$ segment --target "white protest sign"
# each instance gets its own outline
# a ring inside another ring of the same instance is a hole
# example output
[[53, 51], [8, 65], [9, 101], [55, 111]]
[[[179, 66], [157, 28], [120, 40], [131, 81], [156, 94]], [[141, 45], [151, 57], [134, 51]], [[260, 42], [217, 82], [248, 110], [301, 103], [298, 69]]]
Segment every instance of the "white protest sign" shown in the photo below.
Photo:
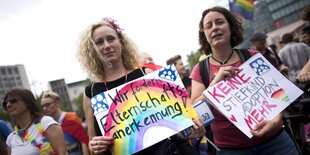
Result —
[[103, 135], [112, 137], [114, 140], [112, 151], [115, 155], [132, 154], [151, 146], [193, 125], [193, 119], [198, 119], [196, 112], [191, 103], [190, 99], [179, 75], [178, 74], [174, 65], [170, 65], [134, 80], [107, 91], [101, 93], [91, 98], [92, 107], [101, 132]]
[[302, 91], [287, 79], [275, 68], [259, 53], [257, 53], [240, 66], [234, 77], [222, 81], [211, 87], [210, 87], [203, 92], [204, 95], [216, 109], [217, 109], [240, 130], [250, 138], [253, 136], [250, 132], [253, 128], [256, 125], [264, 120], [270, 120], [272, 119], [303, 93]]

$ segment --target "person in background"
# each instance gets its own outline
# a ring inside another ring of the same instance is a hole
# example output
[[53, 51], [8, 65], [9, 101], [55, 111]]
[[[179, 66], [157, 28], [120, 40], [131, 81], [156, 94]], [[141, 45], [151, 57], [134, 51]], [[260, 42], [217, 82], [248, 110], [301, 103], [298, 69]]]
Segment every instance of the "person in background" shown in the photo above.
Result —
[[75, 112], [67, 112], [63, 111], [60, 109], [61, 105], [61, 101], [60, 96], [56, 93], [52, 91], [45, 91], [42, 96], [41, 101], [41, 106], [42, 106], [45, 113], [50, 116], [60, 124], [62, 129], [63, 130], [66, 143], [67, 150], [69, 154], [70, 155], [87, 155], [89, 154], [88, 149], [88, 137], [83, 127], [80, 119]]
[[301, 19], [309, 24], [307, 25], [310, 25], [310, 5], [309, 5], [307, 6], [306, 6], [301, 15]]
[[306, 44], [310, 47], [310, 25], [306, 26], [302, 29], [302, 37], [301, 42], [305, 43]]
[[40, 111], [39, 106], [36, 102], [35, 98], [31, 91], [27, 89], [13, 89], [5, 94], [3, 103], [3, 107], [16, 122], [16, 125], [13, 132], [7, 137], [6, 143], [9, 148], [9, 154], [13, 155], [48, 154], [52, 154], [65, 155], [67, 154], [63, 132], [62, 132], [61, 128], [53, 118], [49, 116], [44, 116], [42, 112]]
[[275, 44], [272, 44], [270, 45], [266, 48], [269, 48], [267, 49], [273, 52], [275, 54], [277, 54], [277, 50], [278, 52], [277, 47]]
[[299, 73], [296, 78], [297, 82], [299, 83], [306, 84], [310, 84], [310, 58], [307, 63]]
[[296, 83], [296, 78], [299, 73], [306, 64], [308, 61], [310, 57], [310, 47], [303, 43], [297, 43], [293, 41], [293, 36], [291, 33], [287, 33], [282, 36], [282, 42], [285, 44], [283, 48], [279, 51], [279, 54], [278, 54], [283, 63], [289, 68], [288, 71], [288, 79], [292, 82], [296, 84], [300, 87], [302, 88], [305, 87]]
[[181, 55], [176, 55], [173, 57], [169, 58], [166, 62], [167, 65], [174, 64], [179, 75], [182, 80], [183, 84], [187, 91], [189, 96], [190, 96], [191, 92], [191, 78], [190, 80], [189, 75], [186, 74], [185, 66], [184, 66]]
[[[104, 18], [103, 20], [88, 27], [82, 35], [81, 35], [78, 47], [77, 57], [83, 67], [90, 77], [95, 82], [87, 86], [86, 85], [83, 101], [83, 107], [88, 128], [88, 134], [90, 139], [89, 144], [90, 150], [96, 155], [105, 153], [110, 154], [109, 150], [113, 144], [113, 138], [109, 136], [103, 136], [100, 130], [92, 109], [90, 99], [94, 96], [105, 91], [107, 91], [152, 72], [150, 69], [144, 67], [138, 68], [140, 64], [138, 54], [138, 50], [134, 45], [134, 44], [127, 36], [114, 20], [110, 18]], [[134, 154], [146, 154], [151, 155], [160, 154], [164, 155], [173, 154], [198, 154], [191, 147], [186, 140], [180, 139], [176, 137], [172, 136], [173, 138], [164, 140], [145, 149]], [[197, 121], [197, 125], [193, 125], [197, 132], [193, 132], [194, 135], [200, 135], [199, 131], [204, 131], [203, 125]]]
[[6, 140], [9, 134], [13, 131], [11, 127], [3, 120], [0, 119], [0, 154], [6, 155], [7, 153], [7, 151]]
[[288, 69], [288, 67], [284, 65], [283, 64], [277, 54], [276, 51], [270, 50], [270, 49], [266, 47], [266, 41], [267, 35], [263, 34], [265, 33], [257, 32], [259, 33], [254, 33], [252, 37], [251, 36], [251, 41], [257, 51], [259, 51], [272, 65], [281, 72], [286, 73]]
[[[243, 40], [242, 32], [243, 34], [242, 22], [239, 18], [230, 12], [226, 8], [220, 7], [213, 7], [203, 11], [199, 24], [199, 36], [200, 50], [204, 51], [206, 55], [212, 53], [211, 57], [205, 60], [209, 65], [209, 87], [214, 85], [219, 82], [234, 75], [236, 70], [242, 63], [238, 54], [233, 48], [240, 44]], [[299, 154], [293, 142], [287, 133], [282, 128], [282, 113], [278, 114], [273, 120], [264, 120], [257, 124], [251, 131], [253, 137], [250, 139], [243, 133], [215, 108], [211, 107], [215, 119], [211, 125], [215, 143], [222, 151], [217, 151], [217, 155], [256, 155], [279, 154]], [[206, 73], [200, 73], [198, 63], [194, 68], [191, 74], [192, 82], [192, 94], [191, 98], [193, 103], [204, 100], [203, 91], [207, 89], [203, 83], [201, 75]], [[249, 54], [253, 55], [258, 51], [249, 50]]]
[[152, 57], [147, 53], [145, 52], [143, 52], [140, 54], [143, 62], [143, 66], [152, 70], [153, 71], [155, 71], [163, 67], [159, 65], [157, 65], [155, 64]]

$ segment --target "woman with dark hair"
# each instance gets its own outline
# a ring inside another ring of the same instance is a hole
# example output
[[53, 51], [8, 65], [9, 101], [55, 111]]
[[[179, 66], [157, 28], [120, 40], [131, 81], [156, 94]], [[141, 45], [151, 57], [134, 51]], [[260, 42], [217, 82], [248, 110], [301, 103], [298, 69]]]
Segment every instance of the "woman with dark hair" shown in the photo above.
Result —
[[13, 132], [9, 135], [6, 142], [12, 155], [29, 154], [54, 154], [63, 155], [67, 154], [65, 146], [64, 136], [60, 126], [54, 121], [54, 119], [48, 116], [44, 116], [39, 108], [34, 96], [30, 90], [24, 89], [13, 89], [5, 95], [3, 103], [3, 107], [10, 115], [16, 122], [16, 125]]
[[[199, 26], [199, 38], [200, 48], [206, 55], [210, 54], [212, 55], [205, 60], [209, 65], [209, 70], [201, 73], [198, 64], [195, 66], [190, 77], [192, 78], [192, 93], [191, 97], [193, 104], [204, 99], [202, 92], [207, 88], [202, 78], [202, 75], [208, 73], [209, 77], [207, 77], [209, 80], [208, 87], [212, 86], [226, 78], [228, 78], [235, 74], [236, 70], [242, 63], [239, 53], [234, 47], [241, 43], [243, 40], [242, 34], [243, 30], [242, 25], [242, 21], [236, 16], [223, 7], [214, 7], [203, 11]], [[222, 150], [217, 152], [220, 155], [233, 155], [270, 154], [298, 154], [296, 147], [286, 132], [282, 130], [282, 114], [277, 115], [273, 120], [265, 120], [259, 123], [251, 133], [255, 136], [250, 139], [244, 134], [216, 109], [211, 107], [215, 119], [211, 126], [213, 132], [215, 144]], [[257, 51], [251, 50], [246, 51], [251, 55], [254, 55]]]

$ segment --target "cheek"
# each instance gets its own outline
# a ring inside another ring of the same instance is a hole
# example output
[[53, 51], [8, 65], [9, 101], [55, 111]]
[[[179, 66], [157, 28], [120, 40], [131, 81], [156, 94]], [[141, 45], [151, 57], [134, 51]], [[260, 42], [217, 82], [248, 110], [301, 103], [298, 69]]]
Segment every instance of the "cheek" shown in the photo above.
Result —
[[210, 43], [211, 38], [212, 37], [208, 35], [210, 34], [208, 31], [204, 31], [205, 36], [208, 42]]

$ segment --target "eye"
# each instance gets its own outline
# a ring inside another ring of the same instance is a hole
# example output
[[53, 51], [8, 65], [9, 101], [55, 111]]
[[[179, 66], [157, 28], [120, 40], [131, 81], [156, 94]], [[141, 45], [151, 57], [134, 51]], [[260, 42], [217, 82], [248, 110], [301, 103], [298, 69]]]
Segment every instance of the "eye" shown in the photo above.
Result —
[[225, 21], [221, 19], [219, 20], [217, 20], [216, 23], [217, 25], [221, 25], [225, 23]]
[[107, 36], [106, 40], [108, 41], [106, 42], [112, 43], [116, 38], [117, 37], [111, 36]]
[[209, 22], [205, 24], [204, 29], [210, 29], [212, 27], [212, 23], [210, 22]]
[[104, 40], [100, 38], [96, 40], [95, 44], [98, 46], [102, 45], [104, 42]]

